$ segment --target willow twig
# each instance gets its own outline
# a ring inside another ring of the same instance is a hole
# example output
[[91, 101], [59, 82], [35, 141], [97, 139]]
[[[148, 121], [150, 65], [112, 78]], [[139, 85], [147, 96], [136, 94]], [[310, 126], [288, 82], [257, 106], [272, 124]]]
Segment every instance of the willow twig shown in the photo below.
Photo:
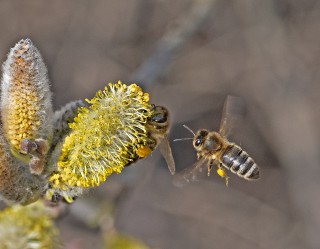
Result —
[[196, 0], [188, 12], [175, 21], [171, 27], [158, 42], [153, 52], [141, 65], [133, 74], [131, 77], [132, 82], [139, 82], [144, 84], [153, 85], [164, 75], [165, 75], [172, 61], [178, 54], [189, 39], [195, 34], [208, 18], [212, 12], [212, 7], [216, 0]]

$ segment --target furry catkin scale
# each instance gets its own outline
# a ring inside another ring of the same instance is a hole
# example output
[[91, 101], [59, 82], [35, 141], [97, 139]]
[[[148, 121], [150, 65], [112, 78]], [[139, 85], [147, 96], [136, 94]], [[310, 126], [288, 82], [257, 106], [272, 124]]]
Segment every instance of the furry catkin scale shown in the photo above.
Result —
[[86, 106], [84, 102], [80, 100], [76, 101], [74, 101], [67, 104], [59, 110], [54, 112], [53, 119], [53, 130], [54, 136], [52, 140], [51, 147], [54, 148], [57, 144], [63, 140], [66, 135], [68, 135], [71, 130], [70, 126], [69, 128], [69, 123], [72, 123], [75, 117], [77, 116], [78, 112], [78, 108]]

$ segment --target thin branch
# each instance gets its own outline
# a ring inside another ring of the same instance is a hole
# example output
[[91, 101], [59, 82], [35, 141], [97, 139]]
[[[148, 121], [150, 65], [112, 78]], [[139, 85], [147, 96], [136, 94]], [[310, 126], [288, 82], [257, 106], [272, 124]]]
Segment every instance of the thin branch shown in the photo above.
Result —
[[153, 53], [142, 64], [131, 77], [131, 81], [151, 85], [155, 84], [167, 71], [171, 63], [186, 43], [199, 29], [211, 14], [213, 5], [216, 0], [196, 0], [190, 10], [190, 11], [177, 20], [158, 42]]

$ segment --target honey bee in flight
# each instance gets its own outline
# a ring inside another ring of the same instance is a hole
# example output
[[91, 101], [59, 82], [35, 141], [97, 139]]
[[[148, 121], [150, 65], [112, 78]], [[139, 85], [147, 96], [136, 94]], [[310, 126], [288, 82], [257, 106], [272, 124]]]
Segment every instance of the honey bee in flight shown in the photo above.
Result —
[[239, 146], [227, 140], [227, 138], [235, 127], [236, 122], [243, 116], [244, 105], [240, 97], [228, 96], [224, 104], [223, 112], [219, 131], [218, 132], [202, 129], [194, 133], [189, 127], [185, 126], [194, 136], [193, 139], [193, 145], [197, 153], [198, 161], [192, 166], [183, 170], [181, 173], [177, 174], [174, 180], [175, 184], [179, 186], [197, 179], [197, 173], [201, 171], [204, 163], [207, 161], [208, 177], [214, 164], [218, 167], [217, 174], [226, 180], [227, 187], [229, 178], [225, 170], [229, 170], [233, 173], [247, 180], [256, 180], [260, 178], [260, 172], [258, 166], [250, 156]]
[[146, 145], [138, 150], [137, 153], [140, 158], [143, 158], [149, 155], [155, 148], [159, 148], [160, 152], [164, 158], [172, 175], [176, 174], [175, 173], [175, 164], [172, 153], [168, 138], [169, 124], [169, 112], [165, 107], [153, 105], [152, 110], [153, 114], [147, 121], [147, 125], [146, 125], [148, 132], [148, 136], [149, 138]]

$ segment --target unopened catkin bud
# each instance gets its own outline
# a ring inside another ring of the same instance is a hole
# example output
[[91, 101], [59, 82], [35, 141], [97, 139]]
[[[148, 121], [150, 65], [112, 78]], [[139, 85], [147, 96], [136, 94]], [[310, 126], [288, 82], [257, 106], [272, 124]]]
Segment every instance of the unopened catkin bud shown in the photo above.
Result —
[[1, 89], [1, 117], [3, 125], [3, 133], [10, 145], [11, 150], [17, 154], [21, 152], [21, 144], [24, 139], [32, 139], [30, 140], [41, 139], [48, 140], [52, 134], [52, 114], [51, 93], [49, 87], [49, 82], [47, 74], [47, 70], [42, 58], [38, 50], [33, 44], [30, 39], [22, 39], [11, 49], [6, 60], [3, 65], [3, 73]]

